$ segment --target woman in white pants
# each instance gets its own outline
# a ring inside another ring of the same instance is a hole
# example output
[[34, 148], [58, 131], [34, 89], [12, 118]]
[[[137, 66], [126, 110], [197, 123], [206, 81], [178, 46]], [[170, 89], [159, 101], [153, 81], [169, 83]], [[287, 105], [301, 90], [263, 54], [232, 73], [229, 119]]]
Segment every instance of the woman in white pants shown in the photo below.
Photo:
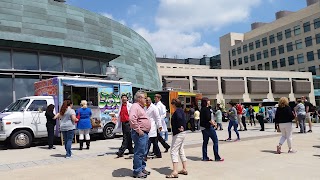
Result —
[[281, 131], [282, 135], [280, 139], [279, 144], [277, 147], [277, 153], [280, 154], [281, 154], [281, 148], [284, 142], [287, 140], [288, 148], [289, 148], [288, 153], [295, 153], [296, 151], [292, 149], [292, 120], [294, 119], [294, 115], [290, 106], [289, 107], [289, 103], [288, 98], [284, 97], [281, 97], [279, 101], [275, 116], [275, 123], [278, 124]]
[[86, 142], [87, 149], [91, 148], [90, 147], [90, 129], [92, 128], [91, 121], [92, 112], [90, 108], [87, 107], [87, 102], [86, 100], [82, 100], [81, 103], [81, 108], [79, 108], [77, 112], [77, 116], [80, 115], [79, 121], [78, 122], [77, 127], [79, 131], [79, 140], [80, 146], [79, 150], [82, 150], [84, 141]]

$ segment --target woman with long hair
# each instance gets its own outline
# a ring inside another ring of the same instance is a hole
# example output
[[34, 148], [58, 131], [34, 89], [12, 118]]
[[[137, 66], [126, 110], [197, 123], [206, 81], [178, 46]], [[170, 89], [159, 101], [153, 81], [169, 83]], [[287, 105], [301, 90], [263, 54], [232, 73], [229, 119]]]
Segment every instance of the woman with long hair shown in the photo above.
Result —
[[67, 159], [71, 158], [72, 152], [71, 154], [71, 150], [72, 142], [74, 137], [75, 123], [75, 122], [79, 120], [76, 118], [76, 114], [74, 110], [72, 108], [73, 104], [71, 100], [66, 100], [64, 101], [59, 113], [54, 117], [56, 118], [60, 118], [60, 131], [61, 131], [63, 135], [64, 143], [66, 151], [66, 157]]
[[90, 147], [90, 129], [92, 128], [91, 121], [92, 112], [90, 108], [87, 107], [87, 102], [86, 100], [82, 100], [80, 106], [81, 104], [81, 108], [78, 109], [77, 114], [80, 114], [80, 118], [78, 124], [77, 122], [77, 127], [79, 131], [79, 140], [80, 146], [79, 150], [82, 150], [84, 141], [85, 140], [87, 148], [88, 150]]
[[289, 148], [288, 153], [295, 153], [296, 151], [292, 149], [292, 120], [295, 118], [291, 108], [289, 105], [289, 103], [288, 98], [284, 97], [281, 97], [279, 101], [277, 110], [275, 116], [275, 123], [278, 124], [281, 131], [282, 135], [280, 139], [279, 144], [277, 147], [277, 153], [280, 154], [281, 152], [281, 147], [286, 140], [287, 140], [288, 148]]
[[54, 135], [54, 128], [56, 124], [56, 119], [54, 119], [55, 115], [53, 111], [54, 111], [54, 107], [56, 107], [52, 104], [50, 104], [47, 108], [45, 114], [47, 121], [46, 125], [47, 129], [48, 137], [48, 145], [49, 145], [48, 149], [55, 149], [54, 145], [53, 147]]

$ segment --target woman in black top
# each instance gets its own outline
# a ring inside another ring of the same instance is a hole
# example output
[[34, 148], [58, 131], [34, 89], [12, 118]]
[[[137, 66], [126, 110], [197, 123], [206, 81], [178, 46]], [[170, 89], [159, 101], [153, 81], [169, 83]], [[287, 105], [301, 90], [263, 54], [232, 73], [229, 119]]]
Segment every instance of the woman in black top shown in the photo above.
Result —
[[281, 147], [286, 140], [289, 148], [288, 153], [293, 153], [297, 152], [293, 150], [291, 145], [292, 141], [292, 120], [294, 119], [294, 115], [290, 106], [289, 107], [289, 103], [288, 98], [284, 97], [281, 97], [279, 101], [277, 110], [275, 116], [275, 123], [278, 124], [282, 134], [282, 136], [280, 139], [279, 144], [277, 147], [277, 153], [280, 154], [281, 152]]
[[208, 100], [207, 98], [203, 98], [201, 101], [200, 121], [200, 125], [202, 130], [203, 139], [202, 152], [202, 160], [205, 161], [214, 161], [208, 157], [207, 152], [207, 147], [209, 140], [209, 138], [211, 138], [213, 142], [213, 147], [215, 159], [215, 161], [224, 161], [224, 159], [219, 156], [218, 149], [218, 138], [215, 130], [213, 126], [215, 126], [215, 122], [211, 119], [211, 112], [209, 108], [208, 107]]
[[54, 119], [55, 115], [53, 112], [54, 108], [54, 105], [52, 104], [50, 104], [47, 108], [45, 115], [47, 120], [46, 127], [47, 127], [48, 137], [48, 142], [49, 146], [48, 149], [55, 149], [54, 145], [53, 147], [54, 133], [54, 128], [56, 124], [56, 120]]
[[[173, 165], [173, 170], [171, 174], [166, 176], [166, 178], [177, 178], [179, 173], [180, 174], [187, 175], [188, 173], [186, 169], [186, 159], [187, 161], [184, 151], [184, 142], [186, 134], [185, 129], [186, 131], [186, 121], [184, 112], [182, 109], [182, 105], [180, 100], [178, 99], [173, 99], [171, 103], [175, 108], [176, 109], [171, 119], [172, 133], [173, 133], [171, 149], [171, 157]], [[182, 162], [183, 168], [180, 172], [178, 169], [179, 155]]]

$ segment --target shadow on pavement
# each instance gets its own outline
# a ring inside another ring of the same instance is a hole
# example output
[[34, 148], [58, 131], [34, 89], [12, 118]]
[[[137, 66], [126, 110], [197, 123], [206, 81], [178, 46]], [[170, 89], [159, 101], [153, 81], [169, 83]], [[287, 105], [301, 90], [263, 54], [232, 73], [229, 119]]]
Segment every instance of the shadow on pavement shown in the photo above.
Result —
[[125, 168], [121, 168], [116, 170], [115, 169], [112, 173], [112, 176], [115, 177], [131, 177], [132, 175], [132, 170]]
[[160, 168], [151, 168], [161, 174], [166, 175], [171, 174], [172, 170], [168, 167], [164, 167]]
[[316, 145], [312, 147], [316, 148], [320, 148], [320, 146], [318, 145]]
[[54, 154], [49, 156], [56, 157], [63, 157], [64, 159], [65, 155], [61, 154]]
[[269, 153], [273, 154], [277, 154], [277, 151], [271, 150], [262, 150], [261, 152]]
[[320, 157], [320, 155], [314, 155], [312, 156], [319, 157]]
[[187, 156], [187, 160], [188, 159], [192, 161], [202, 161], [202, 158], [193, 156]]
[[48, 147], [44, 146], [40, 147], [37, 148], [41, 149], [47, 149], [48, 151]]
[[109, 147], [110, 150], [118, 150], [120, 148], [118, 147]]

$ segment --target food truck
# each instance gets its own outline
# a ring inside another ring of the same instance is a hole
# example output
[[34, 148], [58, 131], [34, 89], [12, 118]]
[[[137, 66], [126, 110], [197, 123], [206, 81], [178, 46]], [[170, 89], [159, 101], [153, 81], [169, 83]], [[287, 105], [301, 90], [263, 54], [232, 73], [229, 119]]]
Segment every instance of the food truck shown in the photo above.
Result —
[[[39, 138], [47, 137], [46, 120], [45, 113], [47, 105], [54, 104], [55, 106], [55, 113], [58, 113], [59, 109], [65, 99], [71, 99], [73, 103], [73, 109], [77, 110], [80, 106], [81, 100], [88, 100], [88, 106], [92, 111], [91, 123], [93, 127], [90, 133], [102, 133], [105, 138], [114, 138], [115, 134], [113, 132], [117, 118], [118, 111], [121, 101], [121, 95], [126, 94], [128, 97], [129, 101], [132, 101], [132, 84], [129, 82], [115, 81], [99, 79], [93, 79], [70, 77], [55, 77], [50, 79], [44, 80], [34, 83], [35, 96], [25, 97], [19, 99], [15, 102], [9, 105], [0, 115], [0, 141], [8, 140], [13, 148], [22, 148], [29, 147], [34, 139]], [[58, 119], [55, 131], [56, 136], [59, 136], [59, 122]]]

